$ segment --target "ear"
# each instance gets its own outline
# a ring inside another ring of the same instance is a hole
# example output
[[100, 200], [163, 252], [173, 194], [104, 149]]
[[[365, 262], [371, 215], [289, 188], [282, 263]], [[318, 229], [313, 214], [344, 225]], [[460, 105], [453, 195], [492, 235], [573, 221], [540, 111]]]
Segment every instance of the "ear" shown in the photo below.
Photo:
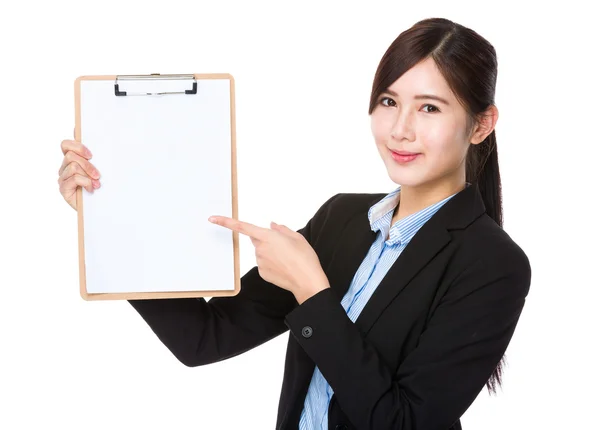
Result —
[[495, 105], [490, 105], [484, 112], [478, 115], [474, 128], [471, 135], [470, 142], [472, 144], [478, 144], [483, 142], [494, 129], [497, 121], [499, 117], [499, 111]]

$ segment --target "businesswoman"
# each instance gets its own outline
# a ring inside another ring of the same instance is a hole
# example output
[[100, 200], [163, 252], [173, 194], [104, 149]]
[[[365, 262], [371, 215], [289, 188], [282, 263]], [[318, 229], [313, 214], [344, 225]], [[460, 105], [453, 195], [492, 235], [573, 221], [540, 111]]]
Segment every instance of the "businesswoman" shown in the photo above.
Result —
[[[368, 110], [375, 144], [391, 179], [399, 186], [388, 194], [342, 193], [330, 197], [299, 232], [273, 223], [268, 229], [217, 215], [210, 221], [250, 237], [256, 250], [257, 264], [241, 278], [241, 291], [234, 297], [141, 300], [129, 301], [168, 349], [186, 366], [201, 366], [236, 356], [290, 330], [276, 429], [426, 430], [461, 429], [460, 418], [485, 386], [492, 393], [500, 382], [503, 358], [521, 314], [530, 285], [531, 270], [528, 257], [502, 228], [501, 193], [495, 130], [498, 113], [494, 101], [497, 67], [495, 50], [486, 40], [471, 30], [446, 19], [434, 18], [420, 21], [397, 37], [383, 56], [375, 74]], [[74, 209], [78, 185], [92, 192], [100, 186], [98, 172], [89, 161], [90, 154], [80, 141], [66, 140], [60, 144], [65, 157], [59, 171], [60, 192]]]

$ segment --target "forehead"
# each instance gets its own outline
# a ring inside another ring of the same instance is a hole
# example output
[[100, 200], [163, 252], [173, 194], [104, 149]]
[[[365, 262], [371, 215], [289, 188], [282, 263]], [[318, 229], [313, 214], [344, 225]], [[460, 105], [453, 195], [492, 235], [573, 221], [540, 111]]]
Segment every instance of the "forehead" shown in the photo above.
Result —
[[398, 94], [400, 98], [412, 99], [414, 95], [421, 94], [432, 94], [442, 97], [452, 103], [456, 102], [455, 98], [452, 92], [443, 76], [440, 72], [432, 58], [427, 58], [414, 66], [397, 79], [388, 89]]

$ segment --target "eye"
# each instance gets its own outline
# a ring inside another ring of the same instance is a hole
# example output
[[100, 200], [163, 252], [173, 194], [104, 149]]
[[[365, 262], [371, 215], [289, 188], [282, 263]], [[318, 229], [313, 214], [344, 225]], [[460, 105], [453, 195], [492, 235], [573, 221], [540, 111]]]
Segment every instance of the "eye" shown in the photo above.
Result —
[[388, 97], [382, 97], [379, 102], [379, 103], [384, 105], [385, 106], [390, 107], [390, 105], [385, 103], [386, 100], [390, 100], [389, 101], [394, 104], [391, 106], [395, 106], [395, 101], [392, 99]]
[[430, 107], [434, 109], [435, 110], [427, 112], [428, 113], [440, 112], [440, 110], [435, 106], [430, 104], [426, 104], [426, 105], [423, 106], [426, 107]]

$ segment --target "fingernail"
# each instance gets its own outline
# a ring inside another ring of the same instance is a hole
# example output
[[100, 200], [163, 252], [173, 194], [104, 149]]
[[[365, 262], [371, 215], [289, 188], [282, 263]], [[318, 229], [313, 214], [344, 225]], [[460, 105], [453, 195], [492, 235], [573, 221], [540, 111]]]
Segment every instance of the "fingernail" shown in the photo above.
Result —
[[213, 216], [211, 216], [208, 218], [209, 222], [213, 222], [215, 221], [215, 217]]
[[97, 178], [101, 177], [100, 176], [100, 174], [98, 170], [96, 169], [93, 170], [93, 175]]

